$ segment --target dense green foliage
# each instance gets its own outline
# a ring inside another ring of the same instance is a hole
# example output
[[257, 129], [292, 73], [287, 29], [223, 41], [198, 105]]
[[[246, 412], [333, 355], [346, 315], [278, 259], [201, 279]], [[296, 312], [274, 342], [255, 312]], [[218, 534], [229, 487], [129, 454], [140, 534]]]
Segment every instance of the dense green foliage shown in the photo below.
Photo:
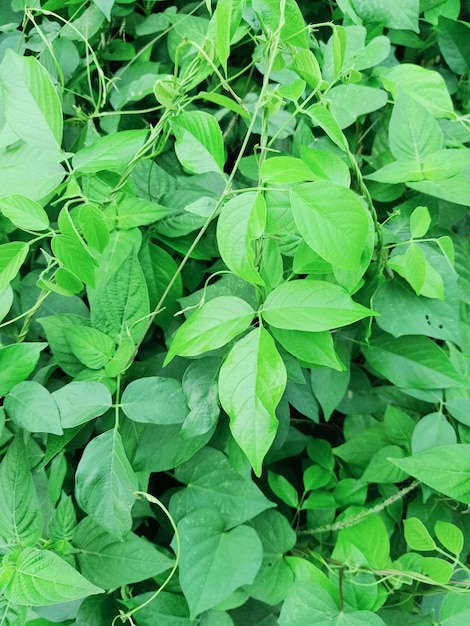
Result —
[[470, 515], [470, 224], [470, 12], [461, 0], [204, 0], [31, 0], [5, 0], [0, 5], [0, 442], [0, 624], [103, 626], [120, 623], [148, 626], [458, 625], [470, 622]]

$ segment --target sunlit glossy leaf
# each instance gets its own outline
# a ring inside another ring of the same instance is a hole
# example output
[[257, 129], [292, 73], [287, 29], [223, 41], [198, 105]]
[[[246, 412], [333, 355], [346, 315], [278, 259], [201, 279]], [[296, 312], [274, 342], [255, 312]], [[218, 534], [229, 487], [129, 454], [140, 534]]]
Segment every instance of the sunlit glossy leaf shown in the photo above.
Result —
[[252, 331], [236, 343], [226, 358], [221, 368], [219, 378], [219, 393], [221, 404], [230, 417], [230, 428], [235, 439], [250, 461], [257, 475], [261, 474], [262, 462], [274, 439], [278, 426], [275, 410], [284, 391], [287, 379], [285, 367], [272, 338], [264, 328], [260, 327]]

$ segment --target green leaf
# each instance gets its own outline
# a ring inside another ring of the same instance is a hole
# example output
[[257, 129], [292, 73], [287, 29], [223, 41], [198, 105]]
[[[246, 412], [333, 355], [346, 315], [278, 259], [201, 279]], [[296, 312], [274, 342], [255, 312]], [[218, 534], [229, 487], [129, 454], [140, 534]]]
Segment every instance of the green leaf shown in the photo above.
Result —
[[339, 125], [332, 114], [323, 104], [318, 103], [309, 107], [306, 112], [311, 118], [316, 126], [320, 126], [325, 132], [334, 144], [340, 148], [343, 152], [348, 152], [349, 148], [347, 140]]
[[434, 531], [438, 540], [439, 540], [445, 549], [458, 556], [462, 551], [464, 544], [464, 536], [461, 530], [454, 524], [444, 521], [438, 520], [434, 527]]
[[306, 163], [302, 160], [297, 158], [284, 156], [270, 158], [264, 161], [260, 170], [260, 177], [266, 183], [292, 183], [304, 181], [314, 181], [318, 178]]
[[143, 145], [148, 133], [148, 130], [125, 130], [97, 138], [91, 145], [79, 150], [73, 158], [72, 163], [75, 171], [81, 174], [94, 173], [104, 170], [119, 171], [123, 171], [136, 155]]
[[103, 590], [88, 581], [64, 560], [51, 551], [27, 547], [19, 555], [15, 562], [13, 576], [5, 588], [4, 593], [7, 599], [19, 605], [42, 606], [80, 599], [84, 597], [102, 592]]
[[386, 92], [380, 89], [365, 86], [357, 84], [350, 83], [346, 85], [339, 85], [334, 87], [328, 91], [328, 99], [330, 103], [330, 110], [341, 129], [346, 128], [356, 122], [357, 118], [377, 110], [383, 107], [387, 104], [388, 97]]
[[94, 381], [84, 381], [76, 380], [63, 386], [52, 394], [54, 400], [59, 409], [63, 428], [74, 428], [104, 414], [112, 406], [112, 397], [107, 387], [102, 383]]
[[283, 476], [268, 470], [268, 483], [271, 489], [276, 496], [290, 507], [296, 509], [299, 505], [299, 499], [297, 491], [291, 483]]
[[445, 300], [441, 301], [424, 297], [417, 297], [405, 283], [397, 278], [385, 282], [376, 292], [373, 302], [374, 308], [380, 315], [377, 319], [377, 323], [380, 328], [395, 337], [399, 337], [403, 335], [424, 335], [438, 339], [452, 341], [459, 344], [461, 340], [459, 317], [459, 303], [457, 298], [448, 295]]
[[403, 521], [404, 531], [404, 536], [407, 544], [412, 550], [421, 551], [432, 551], [436, 549], [436, 545], [433, 539], [421, 520], [415, 517], [411, 517]]
[[115, 351], [115, 345], [112, 339], [105, 334], [94, 328], [83, 326], [79, 326], [66, 329], [65, 334], [73, 354], [87, 367], [91, 369], [99, 369], [105, 366], [112, 357]]
[[26, 622], [26, 616], [29, 609], [27, 606], [20, 606], [7, 600], [5, 597], [0, 599], [0, 623], [4, 626], [23, 626]]
[[154, 376], [137, 379], [131, 382], [125, 389], [121, 399], [121, 407], [126, 416], [136, 422], [167, 425], [182, 423], [188, 414], [188, 408], [180, 381], [172, 378]]
[[433, 196], [451, 202], [461, 205], [467, 206], [468, 202], [468, 197], [470, 193], [470, 183], [469, 176], [465, 173], [440, 180], [420, 180], [416, 182], [407, 182], [407, 186], [421, 193]]
[[[191, 620], [189, 616], [189, 609], [186, 600], [182, 594], [170, 593], [162, 590], [156, 597], [153, 597], [153, 592], [133, 596], [130, 602], [130, 608], [135, 608], [139, 607], [138, 613], [139, 617], [139, 626], [154, 626], [158, 624], [170, 626], [196, 626], [200, 623], [199, 620]], [[80, 626], [88, 626], [88, 621], [87, 623], [80, 624]], [[148, 600], [152, 600], [149, 603], [145, 604]], [[216, 614], [220, 614], [219, 610]]]
[[429, 113], [435, 117], [442, 117], [452, 119], [455, 117], [454, 109], [451, 98], [444, 79], [439, 72], [413, 64], [407, 63], [401, 63], [387, 70], [381, 76], [382, 81], [386, 89], [391, 92], [395, 100], [399, 94], [404, 93], [411, 97], [425, 109]]
[[24, 57], [17, 54], [11, 49], [7, 49], [0, 67], [0, 81], [3, 87], [4, 113], [6, 122], [16, 135], [31, 146], [36, 146], [47, 152], [51, 150], [59, 150], [62, 141], [63, 123], [62, 109], [60, 101], [49, 74], [43, 66], [32, 56]]
[[284, 7], [284, 12], [281, 12], [282, 5], [276, 0], [255, 0], [254, 8], [261, 22], [274, 33], [281, 27], [280, 34], [281, 41], [290, 45], [308, 49], [307, 31], [305, 23], [301, 12], [295, 0], [286, 0]]
[[0, 490], [2, 494], [0, 501], [0, 536], [5, 545], [34, 545], [41, 536], [43, 520], [30, 469], [27, 451], [20, 432], [9, 445], [7, 452], [0, 465]]
[[439, 411], [423, 416], [416, 425], [413, 431], [411, 445], [412, 454], [417, 454], [423, 451], [437, 446], [457, 443], [457, 435], [452, 425], [448, 422], [443, 413]]
[[257, 475], [261, 474], [263, 460], [275, 437], [278, 426], [275, 410], [284, 392], [287, 380], [285, 367], [272, 338], [264, 328], [259, 327], [237, 342], [226, 357], [219, 374], [219, 393], [221, 404], [230, 417], [230, 429], [235, 439], [250, 461]]
[[442, 626], [464, 626], [470, 617], [470, 599], [467, 594], [460, 594], [446, 593], [440, 606], [440, 618]]
[[225, 528], [232, 528], [251, 519], [263, 511], [274, 506], [264, 495], [249, 477], [245, 478], [233, 468], [226, 456], [221, 452], [207, 446], [175, 469], [175, 477], [178, 481], [187, 484], [186, 488], [173, 494], [170, 503], [170, 511], [175, 518], [179, 520], [192, 511], [202, 508], [210, 508], [219, 511], [223, 519]]
[[192, 618], [217, 605], [227, 598], [239, 587], [243, 585], [252, 584], [261, 566], [263, 551], [261, 541], [253, 528], [243, 525], [228, 532], [224, 527], [223, 519], [216, 509], [200, 509], [187, 514], [177, 525], [181, 544], [181, 556], [179, 568], [179, 578], [182, 589], [190, 608]]
[[85, 283], [93, 287], [95, 286], [95, 261], [87, 249], [83, 241], [75, 232], [74, 234], [58, 235], [53, 238], [51, 245], [54, 254], [63, 266]]
[[155, 202], [140, 199], [130, 194], [124, 194], [122, 199], [117, 202], [114, 217], [109, 210], [110, 217], [115, 219], [117, 228], [125, 230], [140, 226], [152, 224], [165, 217], [172, 211], [170, 209]]
[[249, 525], [255, 529], [263, 545], [263, 561], [252, 585], [246, 588], [250, 596], [261, 602], [271, 605], [275, 605], [283, 601], [293, 581], [293, 573], [286, 561], [284, 554], [292, 549], [296, 542], [296, 536], [287, 519], [276, 510], [267, 510], [251, 521]]
[[376, 333], [367, 347], [363, 348], [363, 353], [366, 358], [367, 364], [395, 385], [403, 388], [432, 389], [454, 387], [465, 387], [466, 384], [455, 369], [445, 351], [431, 340], [425, 337], [415, 336], [405, 336], [396, 339], [384, 333]]
[[419, 0], [398, 0], [393, 7], [387, 0], [351, 0], [353, 8], [361, 18], [366, 22], [379, 22], [388, 28], [408, 30], [419, 32], [418, 20], [420, 11]]
[[73, 540], [73, 545], [78, 551], [76, 555], [81, 572], [88, 580], [106, 589], [113, 589], [153, 577], [171, 568], [173, 564], [172, 560], [160, 552], [147, 540], [132, 533], [126, 534], [122, 540], [106, 532], [89, 517], [81, 521], [76, 528]]
[[336, 619], [339, 615], [339, 609], [327, 590], [317, 584], [300, 580], [294, 583], [289, 592], [282, 606], [280, 616], [278, 622], [279, 626], [290, 626], [294, 624], [297, 626], [311, 626], [314, 624], [321, 626], [336, 624]]
[[175, 355], [186, 356], [196, 356], [204, 352], [222, 347], [246, 329], [250, 325], [255, 313], [252, 307], [245, 301], [234, 296], [220, 296], [207, 302], [200, 308], [194, 311], [191, 315], [178, 330], [172, 342], [164, 363], [168, 364]]
[[322, 368], [312, 368], [310, 378], [312, 389], [322, 409], [325, 421], [329, 420], [333, 412], [339, 404], [347, 391], [350, 378], [350, 374], [349, 369], [345, 371], [339, 371], [326, 366]]
[[102, 212], [95, 206], [91, 204], [82, 204], [80, 207], [78, 217], [79, 223], [84, 237], [90, 247], [102, 253], [109, 241], [109, 233], [105, 218]]
[[391, 461], [410, 475], [416, 478], [436, 491], [466, 504], [470, 504], [470, 444], [452, 444], [430, 448], [416, 455], [403, 459], [391, 459]]
[[[66, 337], [66, 329], [76, 326], [90, 326], [88, 318], [81, 315], [57, 314], [46, 317], [41, 317], [37, 320], [43, 329], [51, 350], [58, 364], [64, 372], [72, 376], [76, 376], [83, 368], [83, 364], [73, 355]], [[84, 310], [88, 313], [87, 309]]]
[[351, 270], [356, 269], [360, 262], [363, 249], [367, 240], [369, 219], [368, 215], [358, 196], [350, 190], [327, 181], [300, 184], [290, 192], [290, 196], [293, 214], [298, 228], [308, 245], [325, 260], [338, 267]]
[[18, 195], [13, 195], [2, 198], [0, 202], [0, 209], [4, 216], [8, 218], [18, 228], [25, 230], [41, 231], [47, 229], [49, 225], [49, 220], [47, 214], [40, 204], [24, 196]]
[[239, 195], [224, 204], [220, 213], [217, 226], [217, 241], [222, 259], [230, 270], [243, 279], [255, 285], [264, 285], [256, 264], [255, 243], [263, 235], [266, 221], [266, 205], [263, 198], [255, 192], [248, 192]]
[[410, 218], [410, 229], [412, 238], [419, 238], [424, 236], [427, 232], [431, 224], [431, 219], [428, 208], [425, 206], [418, 206], [412, 211]]
[[[339, 531], [337, 541], [332, 554], [332, 558], [352, 564], [379, 569], [386, 568], [390, 558], [390, 542], [385, 524], [379, 515], [375, 513], [370, 513], [354, 525], [346, 526]], [[365, 510], [359, 507], [350, 507], [347, 511], [350, 516]], [[346, 521], [349, 517], [343, 513], [340, 519]]]
[[422, 559], [421, 565], [424, 572], [426, 574], [434, 581], [441, 584], [448, 584], [453, 575], [454, 569], [452, 564], [440, 558], [434, 557], [426, 557]]
[[4, 403], [5, 410], [10, 418], [15, 422], [17, 426], [31, 432], [46, 432], [61, 435], [63, 433], [59, 411], [54, 399], [48, 390], [36, 381], [24, 381], [15, 386], [6, 397]]
[[191, 363], [184, 373], [182, 384], [183, 391], [190, 411], [185, 419], [181, 433], [186, 437], [193, 437], [197, 435], [203, 435], [211, 431], [216, 424], [220, 413], [217, 379], [221, 363], [220, 359], [216, 357], [209, 357]]
[[297, 330], [276, 328], [273, 326], [271, 331], [274, 336], [284, 348], [299, 360], [310, 365], [329, 367], [341, 371], [343, 367], [336, 354], [332, 337], [330, 331], [310, 332]]
[[111, 19], [111, 11], [115, 3], [115, 0], [93, 0], [94, 4], [103, 12], [109, 22]]
[[[248, 111], [240, 104], [239, 104], [232, 99], [222, 94], [202, 91], [199, 91], [197, 95], [198, 98], [202, 98], [206, 101], [211, 102], [229, 110], [245, 118], [250, 119], [250, 115]], [[228, 0], [224, 3], [227, 4], [234, 1], [232, 0]], [[222, 3], [218, 3], [216, 11], [221, 4]], [[239, 0], [235, 0], [236, 3]]]
[[280, 329], [314, 332], [320, 332], [347, 325], [374, 314], [371, 310], [353, 301], [347, 292], [341, 287], [324, 281], [310, 280], [292, 280], [281, 285], [271, 292], [266, 299], [262, 311], [263, 318], [270, 324]]
[[[300, 78], [304, 80], [307, 85], [313, 89], [317, 88], [322, 78], [319, 64], [315, 56], [311, 50], [304, 48], [302, 48], [293, 55], [293, 62], [289, 65], [289, 69], [294, 71]], [[299, 98], [304, 89], [306, 84], [300, 91]], [[285, 94], [280, 90], [283, 95]], [[298, 98], [292, 98], [295, 100]]]
[[4, 396], [8, 394], [16, 384], [25, 380], [33, 371], [39, 359], [40, 353], [47, 345], [44, 343], [21, 343], [14, 344], [0, 348], [0, 396]]
[[458, 74], [465, 74], [468, 72], [470, 63], [470, 46], [468, 37], [469, 33], [469, 25], [467, 22], [450, 19], [444, 15], [440, 15], [438, 20], [437, 39], [441, 53], [451, 70]]
[[[60, 157], [56, 151], [26, 144], [22, 144], [6, 150], [0, 148], [0, 198], [20, 194], [32, 200], [40, 200], [50, 195], [63, 180], [65, 173], [64, 169], [60, 163]], [[29, 181], [25, 190], [25, 180]]]
[[77, 468], [75, 477], [76, 483], [75, 490], [77, 501], [82, 509], [109, 533], [121, 539], [131, 529], [132, 523], [131, 509], [135, 501], [134, 493], [138, 488], [138, 482], [124, 451], [120, 434], [115, 429], [100, 434], [89, 442], [84, 451]]
[[170, 119], [171, 128], [176, 138], [175, 149], [176, 154], [184, 169], [193, 174], [200, 174], [213, 171], [222, 173], [225, 161], [224, 146], [221, 130], [215, 118], [209, 114], [201, 111], [192, 111], [182, 113]]
[[[106, 334], [119, 345], [130, 336], [136, 342], [140, 340], [142, 334], [147, 327], [147, 317], [150, 312], [148, 292], [143, 272], [136, 253], [132, 250], [122, 250], [116, 253], [116, 264], [122, 262], [116, 267], [111, 267], [109, 273], [106, 272], [106, 266], [101, 262], [100, 267], [100, 275], [97, 279], [96, 289], [88, 287], [87, 291], [91, 310], [91, 319], [94, 327]], [[120, 255], [125, 256], [121, 261]]]
[[14, 279], [27, 256], [29, 249], [28, 243], [11, 242], [1, 245], [0, 246], [0, 290], [2, 290], [9, 285], [10, 281]]
[[399, 93], [393, 108], [389, 128], [389, 141], [390, 149], [394, 157], [398, 159], [406, 159], [420, 161], [426, 156], [438, 151], [443, 147], [443, 134], [437, 122], [427, 108], [415, 100], [412, 96], [405, 93]]
[[349, 168], [345, 161], [335, 154], [325, 150], [321, 150], [303, 145], [301, 149], [302, 160], [308, 165], [316, 177], [315, 180], [328, 180], [343, 187], [349, 187], [351, 180]]
[[242, 17], [242, 11], [245, 5], [245, 0], [222, 0], [217, 3], [214, 13], [214, 17], [216, 25], [215, 49], [220, 62], [226, 74], [227, 72], [227, 62], [230, 52], [230, 46], [231, 40], [239, 25]]

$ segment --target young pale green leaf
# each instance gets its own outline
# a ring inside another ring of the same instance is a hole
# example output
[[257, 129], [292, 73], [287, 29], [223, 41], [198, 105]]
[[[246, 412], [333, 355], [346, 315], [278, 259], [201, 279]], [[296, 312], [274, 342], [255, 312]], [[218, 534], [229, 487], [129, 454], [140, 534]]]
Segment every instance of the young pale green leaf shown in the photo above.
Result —
[[[222, 94], [202, 91], [197, 94], [197, 98], [201, 98], [206, 101], [211, 102], [231, 111], [242, 117], [249, 119], [250, 115], [248, 111], [240, 104], [236, 102], [231, 98]], [[221, 3], [218, 3], [217, 8], [218, 9]], [[228, 2], [232, 2], [234, 0], [228, 0]]]
[[1, 289], [0, 290], [0, 321], [3, 320], [10, 310], [13, 303], [14, 294], [13, 290], [10, 285], [8, 285]]
[[88, 203], [80, 205], [78, 217], [79, 223], [84, 237], [90, 247], [102, 253], [109, 241], [109, 234], [107, 224], [103, 214], [98, 207]]
[[296, 542], [296, 536], [287, 518], [277, 511], [273, 510], [268, 510], [251, 521], [249, 525], [255, 529], [263, 545], [263, 561], [260, 569], [252, 585], [246, 588], [252, 598], [272, 606], [282, 602], [291, 586], [294, 578], [293, 572], [286, 561], [284, 554], [292, 549]]
[[223, 172], [225, 160], [224, 145], [221, 130], [215, 118], [209, 114], [201, 111], [191, 111], [182, 113], [170, 120], [171, 128], [176, 137], [175, 152], [182, 166], [189, 172], [193, 174], [201, 174], [207, 172]]
[[177, 524], [181, 545], [181, 557], [179, 567], [179, 576], [182, 589], [190, 608], [192, 618], [217, 605], [230, 596], [235, 590], [243, 585], [252, 584], [261, 566], [263, 553], [262, 544], [255, 530], [248, 526], [242, 525], [230, 531], [226, 531], [223, 520], [216, 509], [204, 508], [189, 513]]
[[321, 150], [303, 145], [301, 151], [302, 159], [309, 167], [315, 175], [315, 180], [328, 180], [343, 187], [349, 187], [351, 182], [351, 178], [348, 166], [343, 159], [334, 153], [325, 150]]
[[308, 48], [308, 43], [307, 30], [303, 16], [299, 7], [295, 0], [286, 0], [286, 2], [281, 4], [278, 0], [257, 0], [254, 7], [260, 21], [264, 26], [269, 28], [271, 32], [275, 32], [280, 28], [281, 42], [302, 48]]
[[9, 445], [7, 452], [0, 465], [0, 491], [3, 495], [0, 499], [0, 535], [3, 544], [7, 546], [20, 545], [34, 545], [40, 537], [42, 532], [42, 515], [39, 501], [37, 497], [30, 469], [27, 451], [20, 432]]
[[68, 563], [53, 552], [46, 550], [41, 550], [31, 547], [26, 547], [19, 555], [14, 564], [14, 572], [4, 591], [5, 597], [9, 600], [19, 605], [36, 606], [42, 606], [77, 600], [90, 595], [101, 593], [104, 590], [89, 582]]
[[271, 471], [268, 471], [268, 483], [271, 489], [276, 496], [290, 507], [296, 509], [299, 505], [299, 499], [297, 491], [294, 487], [285, 477], [280, 474], [277, 474]]
[[374, 314], [371, 310], [353, 301], [347, 292], [341, 287], [325, 281], [309, 280], [294, 280], [280, 285], [268, 295], [262, 309], [263, 318], [270, 324], [281, 329], [314, 332], [320, 332], [347, 325]]
[[391, 92], [396, 101], [399, 94], [404, 93], [416, 100], [426, 111], [435, 117], [441, 117], [454, 119], [455, 115], [452, 101], [444, 79], [440, 73], [416, 64], [406, 63], [400, 63], [389, 69], [381, 75], [382, 82], [387, 90]]
[[328, 181], [318, 181], [311, 183], [305, 183], [298, 186], [290, 192], [290, 196], [293, 214], [298, 228], [308, 245], [325, 260], [338, 267], [352, 271], [358, 267], [368, 234], [369, 218], [366, 210], [357, 195], [350, 190]]
[[143, 145], [148, 132], [147, 130], [126, 130], [97, 138], [95, 142], [89, 146], [82, 149], [73, 157], [72, 163], [75, 170], [81, 174], [93, 173], [104, 170], [121, 171], [125, 169], [138, 152]]
[[445, 549], [458, 556], [462, 551], [464, 544], [464, 536], [461, 530], [454, 524], [440, 520], [438, 520], [434, 527], [434, 531], [438, 540], [439, 540]]
[[413, 238], [419, 238], [424, 236], [427, 232], [431, 224], [431, 219], [428, 208], [425, 206], [418, 206], [412, 211], [410, 218], [410, 228], [411, 234]]
[[10, 281], [16, 276], [28, 253], [29, 249], [28, 244], [19, 242], [12, 242], [0, 245], [0, 290], [2, 290], [9, 285]]
[[340, 612], [335, 602], [328, 591], [318, 584], [303, 580], [296, 580], [289, 591], [283, 604], [278, 622], [279, 626], [312, 626], [312, 624], [319, 626], [323, 626], [339, 624], [338, 620]]
[[[304, 48], [302, 48], [293, 55], [293, 62], [289, 65], [289, 69], [293, 71], [313, 89], [316, 89], [322, 79], [321, 70], [318, 62], [315, 56], [311, 50]], [[303, 92], [304, 88], [300, 91]]]
[[49, 225], [49, 219], [46, 213], [40, 204], [24, 196], [18, 195], [13, 195], [2, 198], [0, 202], [0, 211], [18, 228], [25, 230], [41, 231], [47, 229]]
[[406, 280], [413, 288], [417, 295], [425, 296], [429, 298], [444, 300], [444, 286], [442, 278], [438, 271], [428, 262], [422, 248], [419, 244], [411, 244], [408, 248], [404, 255], [393, 255], [388, 262], [388, 266], [395, 271]]
[[421, 520], [415, 517], [411, 517], [403, 521], [405, 541], [412, 550], [421, 551], [432, 551], [436, 549], [436, 545], [433, 539]]
[[419, 28], [418, 21], [420, 10], [419, 0], [399, 0], [393, 6], [386, 0], [351, 0], [353, 8], [361, 18], [366, 22], [378, 22], [391, 29], [397, 29], [410, 30], [419, 33]]
[[16, 384], [25, 380], [33, 371], [39, 359], [40, 353], [47, 345], [44, 343], [20, 343], [10, 345], [0, 348], [0, 396], [6, 396]]
[[362, 349], [368, 365], [395, 385], [403, 388], [426, 389], [433, 389], [455, 387], [467, 387], [466, 383], [455, 369], [445, 351], [430, 339], [422, 336], [405, 336], [396, 338], [381, 332], [375, 334], [367, 346]]
[[439, 180], [419, 180], [416, 182], [407, 182], [407, 186], [421, 193], [436, 197], [447, 201], [466, 206], [468, 205], [468, 199], [470, 192], [470, 178], [465, 172], [460, 174]]
[[102, 383], [95, 381], [84, 381], [76, 380], [63, 386], [59, 389], [52, 393], [52, 397], [59, 409], [63, 428], [74, 428], [104, 414], [111, 407], [112, 399], [109, 389]]
[[221, 404], [230, 417], [230, 429], [235, 439], [248, 458], [258, 476], [262, 473], [262, 462], [274, 439], [278, 428], [278, 423], [275, 410], [284, 392], [287, 380], [286, 370], [282, 359], [278, 353], [273, 339], [264, 328], [259, 327], [237, 342], [226, 357], [219, 374], [219, 393]]
[[427, 108], [423, 106], [410, 96], [405, 93], [400, 93], [393, 108], [389, 128], [389, 143], [391, 152], [395, 158], [421, 161], [424, 157], [440, 150], [443, 145], [443, 134], [437, 122]]
[[297, 330], [277, 328], [273, 326], [271, 330], [277, 341], [289, 352], [299, 360], [310, 365], [322, 366], [342, 371], [343, 367], [336, 354], [332, 337], [330, 331], [314, 332], [309, 332]]
[[152, 224], [165, 217], [171, 213], [171, 209], [152, 201], [143, 200], [132, 195], [124, 193], [124, 197], [118, 201], [115, 212], [114, 218], [116, 222], [117, 228], [125, 230], [140, 226]]
[[54, 399], [48, 390], [36, 381], [23, 381], [14, 387], [6, 397], [4, 403], [5, 409], [8, 415], [18, 427], [22, 428], [30, 432], [45, 432], [60, 435], [63, 433], [59, 411]]
[[435, 557], [424, 557], [421, 562], [421, 566], [425, 574], [434, 581], [442, 585], [448, 584], [454, 573], [454, 568], [453, 564], [441, 558]]
[[175, 355], [186, 356], [195, 356], [207, 351], [222, 347], [246, 329], [251, 323], [255, 313], [252, 307], [245, 301], [234, 296], [221, 296], [207, 302], [193, 313], [178, 330], [172, 342], [164, 363], [168, 364]]
[[115, 0], [93, 0], [94, 4], [101, 10], [106, 17], [108, 21], [111, 21], [111, 11], [115, 3]]
[[266, 221], [266, 205], [264, 199], [255, 192], [248, 192], [239, 195], [225, 203], [220, 213], [217, 226], [217, 241], [222, 259], [230, 270], [243, 279], [255, 285], [263, 285], [264, 283], [257, 269], [254, 243], [263, 235]]
[[216, 26], [215, 47], [217, 55], [226, 74], [227, 72], [227, 62], [230, 52], [230, 46], [231, 40], [239, 25], [242, 17], [242, 11], [245, 5], [245, 0], [220, 0], [217, 4], [214, 13], [214, 18]]
[[267, 159], [263, 162], [260, 171], [260, 175], [262, 180], [267, 183], [294, 183], [304, 181], [316, 181], [318, 178], [305, 162], [301, 159], [287, 156], [280, 156]]
[[[361, 521], [350, 526], [346, 526], [339, 531], [337, 541], [332, 554], [332, 558], [358, 565], [367, 565], [368, 567], [380, 569], [387, 567], [390, 557], [390, 543], [386, 525], [378, 514], [372, 513], [364, 517]], [[353, 515], [365, 510], [361, 507], [349, 507], [348, 514]], [[347, 521], [348, 517], [343, 514], [342, 519]]]
[[315, 125], [320, 126], [332, 141], [344, 152], [348, 152], [349, 148], [347, 140], [339, 125], [332, 114], [323, 104], [318, 103], [309, 107], [306, 112], [313, 121]]
[[103, 433], [92, 439], [85, 449], [76, 470], [76, 477], [75, 494], [80, 507], [86, 512], [104, 529], [111, 534], [122, 539], [132, 526], [131, 509], [135, 500], [134, 493], [138, 488], [138, 480], [126, 456], [119, 432], [112, 429]]
[[245, 478], [233, 468], [226, 456], [220, 451], [207, 446], [195, 454], [187, 461], [176, 468], [175, 477], [178, 481], [187, 484], [187, 488], [176, 492], [172, 495], [170, 503], [170, 511], [174, 518], [179, 520], [192, 511], [201, 508], [207, 508], [218, 510], [222, 516], [225, 528], [232, 528], [253, 518], [265, 510], [274, 506], [249, 477]]
[[61, 103], [53, 84], [50, 75], [34, 56], [25, 57], [16, 53], [11, 49], [7, 49], [0, 67], [0, 82], [3, 88], [4, 112], [6, 122], [16, 135], [28, 144], [38, 147], [45, 151], [51, 150], [58, 151], [62, 142], [63, 120]]
[[91, 369], [99, 369], [105, 366], [112, 357], [115, 351], [115, 345], [112, 339], [108, 336], [95, 328], [83, 326], [71, 327], [65, 330], [65, 334], [71, 350], [74, 355], [87, 367]]
[[62, 265], [85, 283], [93, 287], [95, 286], [95, 262], [81, 238], [76, 233], [72, 234], [60, 235], [54, 237], [51, 244], [52, 249], [55, 255]]
[[456, 623], [459, 624], [465, 625], [470, 618], [470, 599], [467, 594], [453, 593], [446, 593], [440, 608], [440, 618], [442, 626], [454, 626]]
[[470, 504], [470, 444], [457, 443], [455, 444], [439, 446], [428, 449], [416, 455], [403, 459], [391, 459], [392, 462], [409, 474], [435, 490], [465, 504]]
[[121, 399], [121, 408], [128, 418], [136, 422], [167, 425], [183, 423], [189, 411], [180, 381], [173, 378], [168, 378], [153, 376], [136, 379], [127, 385]]
[[147, 540], [132, 533], [127, 533], [121, 541], [108, 533], [89, 517], [85, 517], [76, 528], [73, 540], [73, 544], [77, 551], [77, 558], [81, 573], [90, 581], [106, 589], [113, 589], [153, 577], [171, 568], [173, 564], [173, 560], [160, 552]]

